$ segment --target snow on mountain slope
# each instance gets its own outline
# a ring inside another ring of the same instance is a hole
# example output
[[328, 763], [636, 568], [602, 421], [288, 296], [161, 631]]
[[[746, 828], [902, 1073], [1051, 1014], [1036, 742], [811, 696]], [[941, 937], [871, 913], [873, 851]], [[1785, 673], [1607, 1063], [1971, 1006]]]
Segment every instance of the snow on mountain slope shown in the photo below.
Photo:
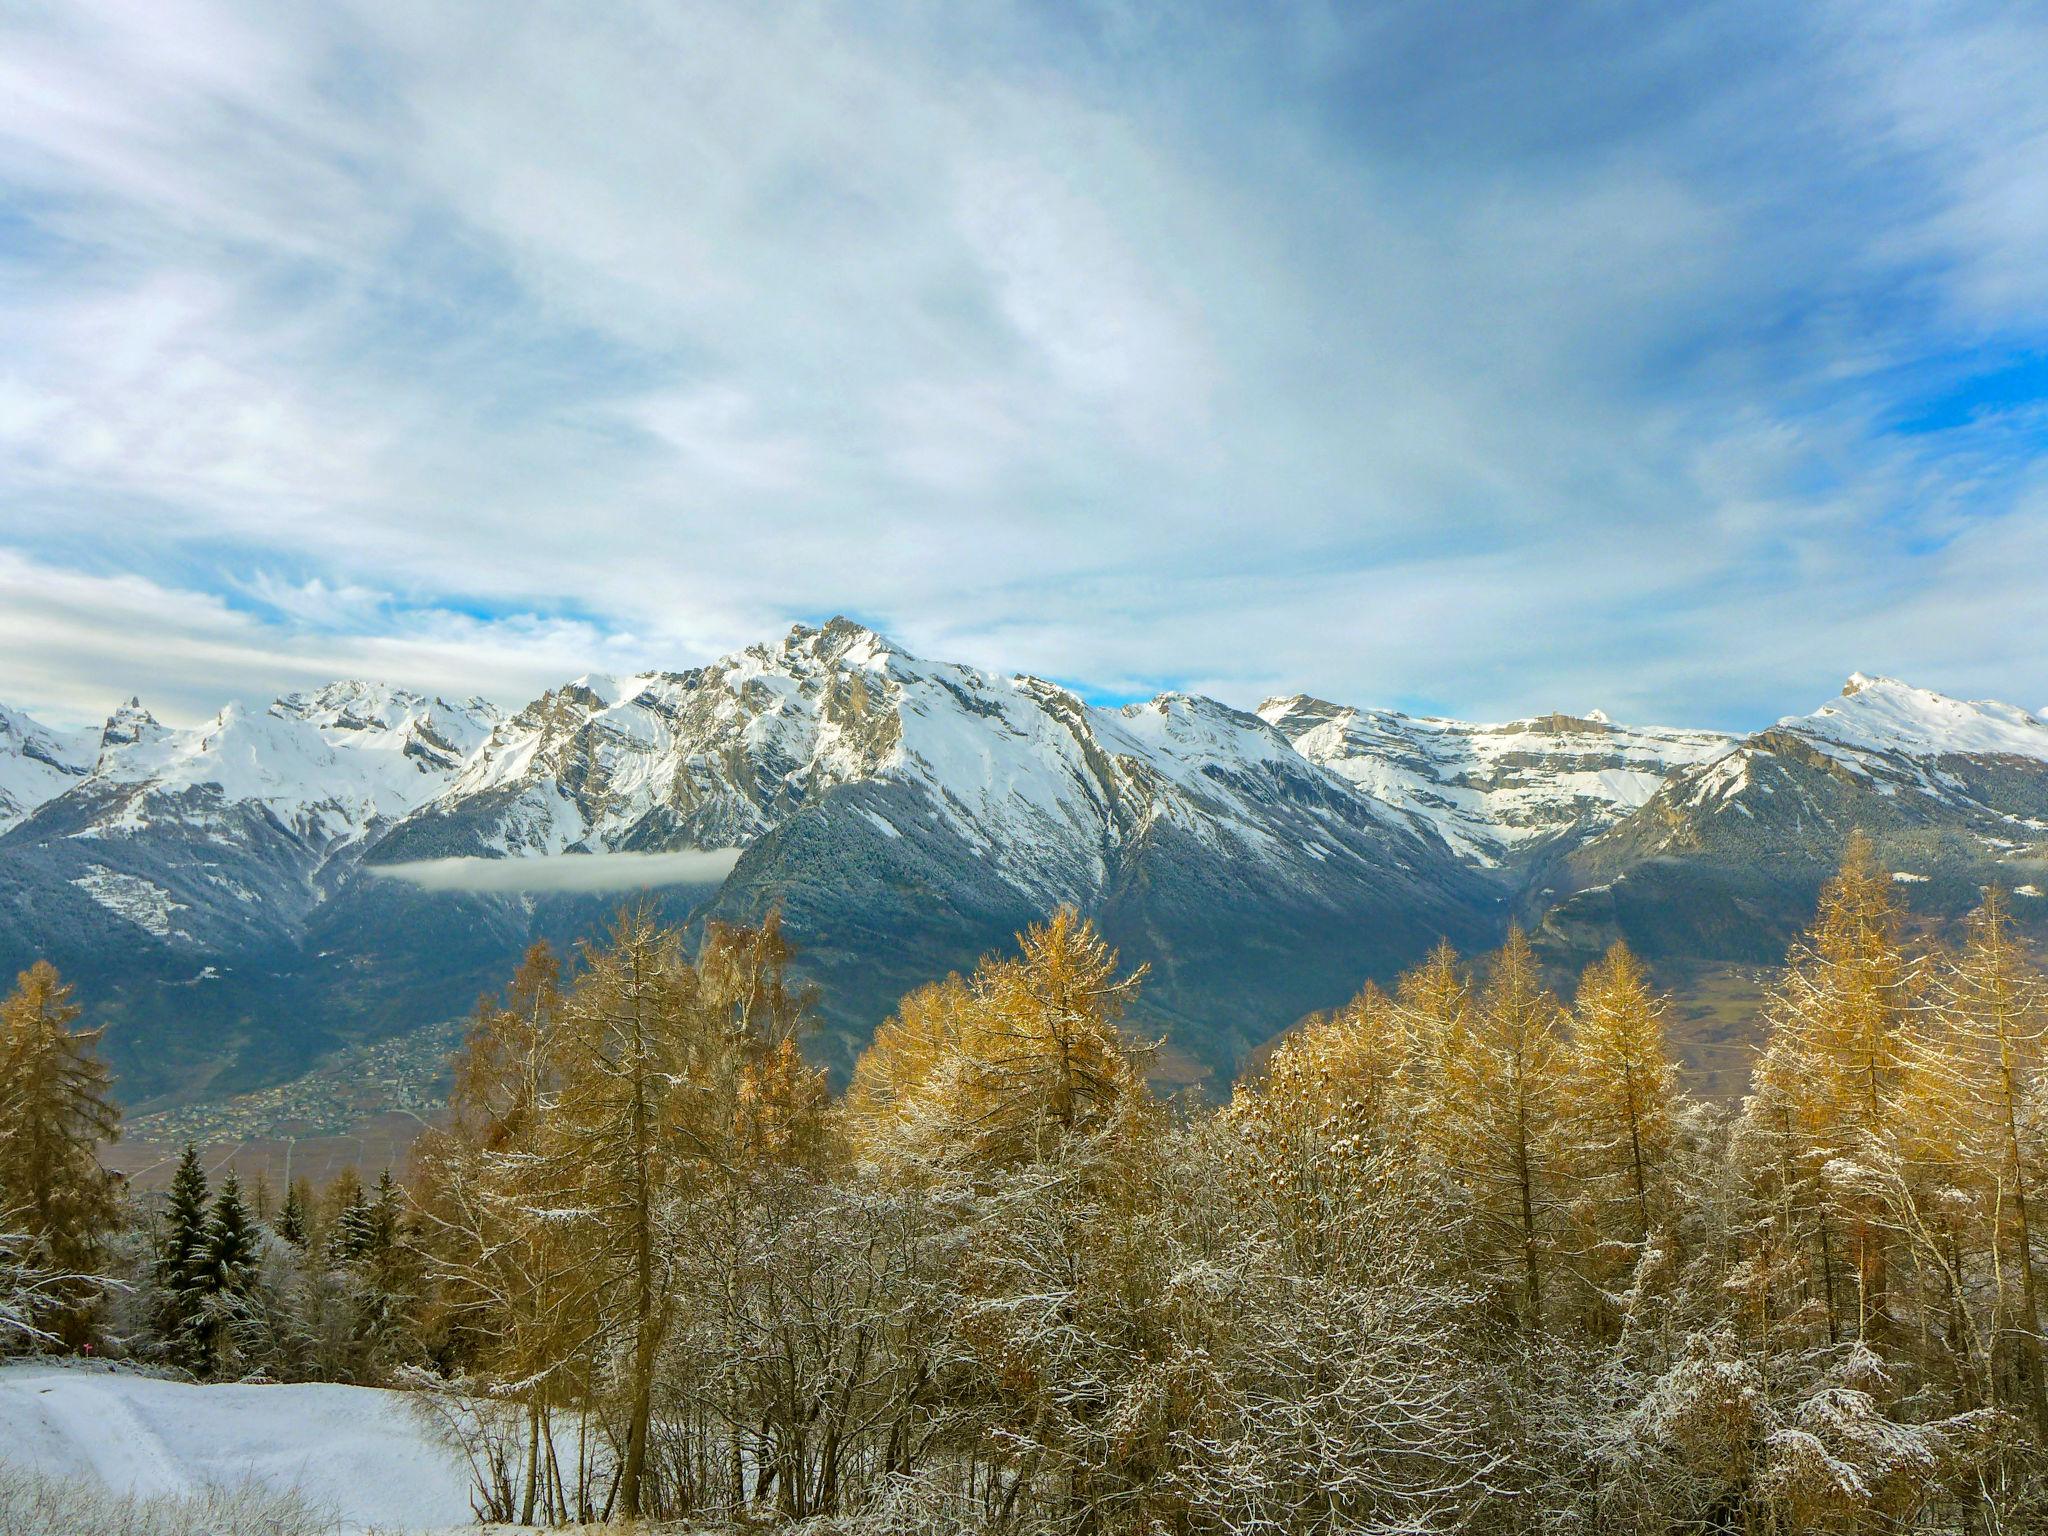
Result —
[[1714, 761], [1678, 770], [1638, 812], [1571, 852], [1543, 921], [1588, 956], [1618, 933], [1647, 953], [1769, 964], [1811, 912], [1814, 893], [1838, 861], [1852, 830], [1866, 833], [1916, 913], [1953, 918], [1976, 904], [1985, 885], [2037, 884], [2048, 863], [2048, 725], [2009, 704], [1960, 701], [1893, 680], [1857, 674], [1838, 697], [1810, 715], [1786, 717]]
[[19, 712], [0, 705], [0, 833], [80, 780], [91, 769], [97, 744], [93, 732], [63, 732], [50, 729]]
[[[1063, 901], [1095, 914], [1132, 962], [1152, 966], [1147, 1001], [1176, 1042], [1219, 1069], [1273, 1028], [1411, 962], [1441, 936], [1467, 947], [1488, 945], [1512, 908], [1534, 922], [1558, 900], [1583, 907], [1589, 934], [1629, 903], [1597, 891], [1665, 879], [1671, 900], [1632, 937], [1652, 953], [1689, 913], [1734, 910], [1645, 863], [1713, 863], [1754, 884], [1824, 867], [1851, 825], [1909, 827], [1917, 904], [1970, 886], [1978, 860], [2048, 847], [2048, 725], [2006, 705], [1960, 703], [1885, 680], [1855, 679], [1841, 700], [1746, 739], [1556, 715], [1485, 726], [1283, 697], [1250, 714], [1186, 693], [1109, 709], [1050, 682], [924, 659], [842, 618], [682, 671], [581, 677], [509, 716], [364, 683], [342, 683], [174, 730], [131, 701], [109, 719], [93, 756], [73, 742], [65, 787], [0, 835], [0, 962], [46, 955], [85, 973], [127, 966], [154, 1019], [182, 1032], [193, 1076], [206, 1069], [219, 1029], [194, 975], [240, 978], [252, 1027], [295, 1038], [458, 1008], [548, 922], [572, 942], [590, 914], [551, 897], [576, 887], [536, 863], [531, 886], [462, 884], [460, 860], [741, 850], [728, 865], [666, 898], [676, 920], [785, 912], [848, 1052], [908, 986], [964, 964]], [[433, 893], [358, 873], [450, 859]], [[1772, 922], [1808, 895], [1767, 902], [1745, 885], [1742, 910]], [[1774, 933], [1741, 939], [1745, 958], [1782, 948]], [[290, 1040], [263, 1038], [278, 1061], [298, 1060]], [[362, 992], [368, 972], [387, 978], [388, 996]]]
[[2019, 707], [1995, 701], [1962, 701], [1892, 679], [1853, 673], [1839, 698], [1807, 716], [1786, 717], [1778, 726], [1858, 754], [1902, 754], [1913, 758], [1949, 755], [2004, 756], [2048, 761], [2048, 721]]
[[495, 721], [495, 712], [479, 700], [460, 707], [405, 691], [345, 681], [311, 694], [286, 695], [261, 712], [233, 702], [203, 726], [183, 731], [162, 727], [133, 699], [110, 719], [91, 777], [99, 786], [130, 786], [133, 792], [106, 797], [113, 810], [82, 835], [108, 836], [144, 830], [167, 802], [185, 802], [180, 815], [194, 815], [193, 797], [222, 806], [257, 804], [312, 847], [324, 848], [359, 837], [372, 825], [401, 816], [442, 788]]
[[198, 1385], [113, 1371], [94, 1363], [23, 1362], [0, 1365], [0, 1458], [50, 1477], [95, 1481], [113, 1492], [155, 1497], [254, 1481], [278, 1490], [295, 1489], [317, 1508], [333, 1513], [341, 1531], [412, 1531], [470, 1523], [468, 1471], [457, 1455], [433, 1443], [401, 1393], [339, 1384]]
[[1667, 793], [1674, 809], [1757, 817], [1765, 797], [1789, 793], [1788, 804], [1824, 821], [1829, 814], [1813, 785], [1781, 783], [1786, 764], [1824, 771], [1857, 792], [1897, 801], [1912, 820], [1952, 814], [1968, 819], [2008, 822], [2020, 839], [2045, 831], [2030, 803], [2004, 804], [2015, 785], [2048, 784], [2048, 722], [2018, 707], [1996, 701], [1962, 701], [1889, 678], [1851, 675], [1840, 696], [1808, 715], [1786, 716], [1707, 767], [1674, 777]]
[[1571, 834], [1598, 832], [1646, 803], [1674, 770], [1719, 759], [1733, 747], [1733, 738], [1715, 732], [1615, 725], [1601, 716], [1582, 718], [1559, 715], [1488, 725], [1341, 706], [1301, 695], [1266, 701], [1259, 714], [1292, 740], [1295, 749], [1445, 841], [1463, 857], [1483, 866], [1498, 866]]
[[5, 849], [14, 888], [0, 913], [34, 934], [71, 933], [79, 943], [149, 938], [186, 947], [228, 949], [254, 940], [290, 940], [302, 915], [324, 897], [326, 866], [440, 790], [495, 722], [495, 712], [481, 702], [463, 706], [375, 685], [343, 682], [255, 710], [234, 703], [195, 729], [167, 728], [132, 698], [108, 718], [89, 770], [8, 830]]
[[[378, 845], [377, 860], [745, 845], [836, 786], [877, 782], [914, 788], [921, 817], [938, 822], [1018, 887], [1051, 896], [1102, 883], [1117, 848], [1159, 816], [1212, 843], [1226, 831], [1247, 848], [1271, 844], [1256, 782], [1278, 771], [1299, 776], [1305, 766], [1284, 737], [1257, 719], [1207, 700], [1176, 694], [1119, 710], [1091, 707], [1055, 684], [921, 659], [849, 620], [795, 628], [779, 643], [757, 645], [691, 672], [579, 678], [509, 719], [443, 792]], [[886, 837], [914, 831], [875, 811]]]

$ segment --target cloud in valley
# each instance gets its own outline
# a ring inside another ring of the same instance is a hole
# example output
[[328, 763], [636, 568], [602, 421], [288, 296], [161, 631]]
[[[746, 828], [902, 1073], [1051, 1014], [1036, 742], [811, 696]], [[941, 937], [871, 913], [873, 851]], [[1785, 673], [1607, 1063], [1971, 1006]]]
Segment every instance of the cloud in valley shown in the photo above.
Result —
[[741, 849], [644, 853], [620, 852], [510, 858], [451, 858], [364, 866], [371, 876], [405, 882], [425, 891], [488, 894], [605, 894], [672, 886], [717, 885], [736, 865]]

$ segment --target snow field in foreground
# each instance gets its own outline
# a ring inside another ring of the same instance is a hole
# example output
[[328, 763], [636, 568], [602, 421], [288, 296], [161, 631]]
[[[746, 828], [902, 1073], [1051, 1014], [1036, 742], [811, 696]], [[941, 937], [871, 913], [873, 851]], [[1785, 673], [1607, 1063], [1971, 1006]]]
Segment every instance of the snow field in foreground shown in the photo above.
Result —
[[27, 1362], [0, 1366], [0, 1458], [51, 1477], [92, 1481], [118, 1493], [178, 1494], [251, 1480], [276, 1489], [295, 1488], [310, 1504], [334, 1514], [342, 1531], [402, 1531], [471, 1526], [468, 1471], [459, 1458], [433, 1443], [399, 1392], [339, 1385], [195, 1385], [116, 1372], [101, 1366]]

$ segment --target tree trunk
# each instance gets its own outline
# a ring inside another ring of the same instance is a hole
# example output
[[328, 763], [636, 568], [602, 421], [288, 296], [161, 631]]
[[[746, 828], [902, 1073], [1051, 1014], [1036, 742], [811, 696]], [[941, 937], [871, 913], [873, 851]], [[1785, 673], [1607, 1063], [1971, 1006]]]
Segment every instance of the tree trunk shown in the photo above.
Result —
[[[633, 1013], [632, 1110], [634, 1289], [634, 1359], [627, 1447], [619, 1494], [622, 1517], [637, 1521], [642, 1513], [642, 1488], [651, 1413], [652, 1379], [657, 1342], [654, 1322], [650, 1129], [646, 1096], [648, 1071], [644, 999], [636, 995]], [[639, 992], [640, 980], [636, 961], [635, 991]]]

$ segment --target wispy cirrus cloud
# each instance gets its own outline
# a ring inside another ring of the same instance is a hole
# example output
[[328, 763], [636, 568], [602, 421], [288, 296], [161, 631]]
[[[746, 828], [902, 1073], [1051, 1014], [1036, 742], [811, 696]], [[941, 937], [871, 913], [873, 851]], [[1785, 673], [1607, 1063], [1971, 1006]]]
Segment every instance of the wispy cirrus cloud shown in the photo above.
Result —
[[1425, 3], [1296, 8], [796, 7], [634, 3], [588, 8], [96, 0], [0, 18], [0, 698], [81, 716], [141, 687], [181, 711], [353, 670], [511, 701], [583, 669], [687, 664], [804, 619], [850, 610], [921, 650], [1060, 676], [1107, 695], [1192, 684], [1246, 703], [1272, 687], [1491, 716], [1568, 706], [1744, 725], [1808, 704], [1853, 666], [2025, 699], [2048, 660], [2021, 565], [2043, 539], [2048, 319], [2048, 26], [2011, 9], [1708, 4], [1677, 13], [1504, 9], [1485, 25]]

